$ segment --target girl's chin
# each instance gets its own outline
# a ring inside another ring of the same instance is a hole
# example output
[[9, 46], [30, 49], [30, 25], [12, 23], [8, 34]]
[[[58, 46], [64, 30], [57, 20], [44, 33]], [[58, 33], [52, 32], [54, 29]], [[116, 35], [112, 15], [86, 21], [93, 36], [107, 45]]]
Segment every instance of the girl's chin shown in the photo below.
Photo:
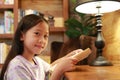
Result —
[[34, 54], [39, 55], [42, 54], [40, 53], [42, 52], [38, 52]]
[[43, 52], [40, 51], [39, 52], [35, 52], [35, 55], [39, 55]]

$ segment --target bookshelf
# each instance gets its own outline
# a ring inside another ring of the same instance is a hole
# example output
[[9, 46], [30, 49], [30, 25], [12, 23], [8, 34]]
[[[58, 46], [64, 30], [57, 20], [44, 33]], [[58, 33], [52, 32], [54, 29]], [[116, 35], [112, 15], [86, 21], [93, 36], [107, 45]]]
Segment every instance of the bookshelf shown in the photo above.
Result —
[[67, 29], [64, 27], [58, 27], [54, 28], [56, 27], [51, 27], [50, 29], [50, 33], [57, 32], [63, 32]]
[[[14, 0], [14, 4], [0, 4], [0, 10], [12, 10], [14, 14], [14, 30], [15, 32], [18, 22], [18, 9], [21, 8], [26, 9], [24, 8], [29, 9], [27, 7], [29, 6], [23, 6], [25, 5], [24, 2], [25, 0]], [[61, 0], [62, 4], [61, 4], [63, 9], [62, 10], [61, 14], [59, 15], [62, 15], [63, 19], [64, 19], [63, 22], [68, 19], [68, 0]], [[65, 31], [65, 27], [63, 26], [53, 26], [55, 27], [50, 27], [50, 32], [56, 32], [54, 33], [64, 32]], [[0, 39], [12, 39], [13, 38], [13, 34], [0, 34]], [[40, 4], [36, 2], [39, 1], [40, 3], [40, 0], [33, 1], [33, 0], [26, 0], [26, 3], [28, 1], [30, 4], [30, 1], [35, 3]], [[40, 9], [38, 7], [34, 6], [31, 7], [35, 7], [37, 10], [37, 8]], [[54, 14], [57, 16], [60, 16], [56, 14]], [[48, 0], [47, 0], [48, 2], [50, 1]], [[46, 13], [48, 13], [47, 10]], [[54, 10], [53, 13], [55, 13]], [[56, 0], [52, 0], [54, 1]], [[42, 1], [44, 0], [41, 0]]]
[[[7, 11], [12, 11], [14, 16], [13, 20], [15, 21], [13, 22], [14, 30], [13, 28], [14, 32], [16, 28], [18, 23], [17, 20], [18, 22], [18, 0], [14, 0], [14, 4], [5, 4], [3, 1], [0, 5], [1, 14], [2, 12], [4, 17], [4, 12]], [[12, 33], [1, 33], [0, 35], [0, 39], [12, 39], [13, 35]], [[5, 21], [4, 20], [4, 22], [5, 22]]]
[[[14, 27], [14, 31], [15, 31], [18, 23], [18, 9], [27, 9], [29, 8], [38, 10], [43, 11], [43, 13], [47, 14], [52, 13], [54, 13], [51, 15], [56, 15], [53, 17], [61, 17], [63, 18], [63, 22], [68, 19], [68, 4], [69, 6], [68, 0], [18, 0], [13, 0], [14, 2], [14, 4], [4, 4], [4, 0], [1, 0], [2, 2], [0, 2], [0, 14], [2, 10], [2, 13], [5, 14], [3, 13], [5, 10], [9, 10], [13, 12], [14, 16], [13, 21], [14, 19], [14, 25], [13, 23]], [[65, 41], [66, 36], [65, 38], [64, 32], [66, 29], [63, 24], [63, 26], [58, 26], [60, 25], [56, 26], [50, 27], [50, 33], [53, 33], [58, 34], [56, 33], [60, 34], [59, 33], [63, 34], [63, 37]], [[3, 43], [4, 40], [12, 40], [13, 36], [14, 33], [3, 33], [1, 34], [0, 35], [0, 41], [1, 39]], [[51, 4], [51, 6], [50, 4], [51, 8], [51, 9], [47, 11], [46, 9], [48, 8], [49, 9], [48, 7], [44, 8], [46, 7], [44, 6], [48, 6], [46, 3], [48, 3]], [[44, 3], [45, 2], [46, 2], [45, 4], [41, 5], [43, 6], [38, 5], [42, 2], [41, 1]], [[30, 5], [29, 7], [28, 3], [32, 3], [35, 5]], [[3, 64], [0, 64], [0, 68], [1, 68]], [[52, 8], [54, 7], [57, 7], [57, 9]], [[51, 7], [52, 3], [54, 4]], [[60, 9], [60, 10], [58, 9], [59, 7]], [[42, 8], [40, 8], [41, 6]], [[39, 6], [36, 6], [37, 5]], [[55, 11], [56, 10], [58, 11]]]
[[0, 39], [3, 39], [1, 40], [6, 39], [8, 40], [9, 38], [9, 40], [13, 38], [13, 34], [0, 34]]
[[13, 9], [14, 7], [14, 5], [9, 5], [5, 4], [0, 4], [1, 5], [0, 8], [1, 9]]
[[[65, 33], [63, 32], [67, 29], [64, 27], [51, 27], [50, 29], [50, 33]], [[0, 39], [3, 39], [1, 40], [5, 39], [9, 40], [13, 38], [13, 34], [0, 34]]]

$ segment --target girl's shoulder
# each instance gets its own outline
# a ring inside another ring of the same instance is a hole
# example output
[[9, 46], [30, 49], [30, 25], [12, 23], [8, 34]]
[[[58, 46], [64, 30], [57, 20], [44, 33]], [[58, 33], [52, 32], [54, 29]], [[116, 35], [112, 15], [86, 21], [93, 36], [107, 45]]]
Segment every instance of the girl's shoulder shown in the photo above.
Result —
[[8, 64], [13, 65], [20, 65], [21, 63], [22, 57], [19, 55], [15, 57], [10, 61], [10, 63]]
[[22, 65], [21, 60], [19, 56], [17, 56], [13, 58], [8, 65], [7, 71], [8, 69], [8, 71], [12, 70], [12, 71], [17, 69], [21, 67], [19, 66], [23, 66], [23, 63]]
[[26, 64], [26, 66], [31, 64], [30, 63], [29, 61], [28, 61], [23, 57], [20, 55], [18, 55], [12, 59], [9, 64], [9, 68], [11, 65], [12, 68], [21, 67], [25, 67]]

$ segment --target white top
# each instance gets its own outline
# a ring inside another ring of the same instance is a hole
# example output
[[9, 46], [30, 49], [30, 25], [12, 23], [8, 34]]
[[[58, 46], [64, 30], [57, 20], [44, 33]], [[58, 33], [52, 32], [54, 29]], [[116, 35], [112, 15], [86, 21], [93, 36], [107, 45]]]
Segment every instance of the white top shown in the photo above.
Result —
[[13, 60], [11, 60], [6, 71], [5, 75], [4, 76], [4, 80], [46, 80], [46, 74], [49, 70], [50, 66], [47, 62], [44, 61], [40, 58], [36, 56], [35, 58], [34, 56], [34, 60], [36, 64], [37, 65], [34, 65], [31, 63], [26, 59], [22, 56], [20, 55], [16, 56]]

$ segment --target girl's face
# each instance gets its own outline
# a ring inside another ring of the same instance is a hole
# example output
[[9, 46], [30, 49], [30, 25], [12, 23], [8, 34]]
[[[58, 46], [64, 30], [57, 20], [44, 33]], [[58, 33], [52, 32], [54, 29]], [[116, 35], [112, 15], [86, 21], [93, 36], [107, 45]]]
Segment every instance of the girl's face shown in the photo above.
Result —
[[44, 22], [41, 22], [37, 24], [37, 25], [30, 29], [25, 33], [24, 32], [21, 38], [22, 42], [23, 40], [24, 46], [24, 50], [23, 55], [26, 54], [31, 54], [32, 55], [39, 54], [46, 48], [48, 41], [49, 33], [49, 29], [48, 24]]

